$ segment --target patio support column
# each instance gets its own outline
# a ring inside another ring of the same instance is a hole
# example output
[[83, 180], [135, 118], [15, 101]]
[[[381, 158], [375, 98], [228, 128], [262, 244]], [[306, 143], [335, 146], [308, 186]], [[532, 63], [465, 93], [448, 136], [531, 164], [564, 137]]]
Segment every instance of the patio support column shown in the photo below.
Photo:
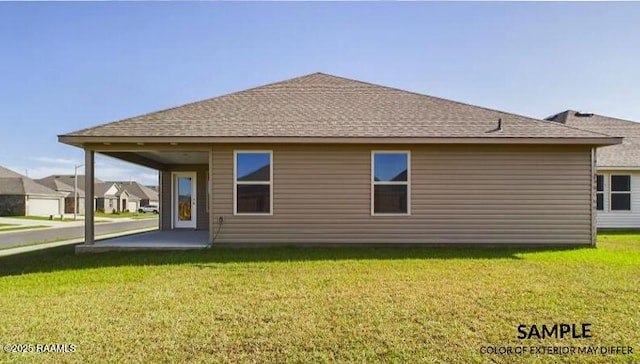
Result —
[[213, 243], [215, 231], [215, 221], [213, 201], [213, 148], [209, 149], [208, 168], [208, 187], [207, 185], [208, 192], [207, 196], [208, 200], [207, 202], [209, 207], [209, 245], [211, 246]]
[[85, 149], [85, 240], [84, 244], [88, 245], [94, 243], [94, 195], [95, 197], [94, 188], [94, 151], [90, 149]]

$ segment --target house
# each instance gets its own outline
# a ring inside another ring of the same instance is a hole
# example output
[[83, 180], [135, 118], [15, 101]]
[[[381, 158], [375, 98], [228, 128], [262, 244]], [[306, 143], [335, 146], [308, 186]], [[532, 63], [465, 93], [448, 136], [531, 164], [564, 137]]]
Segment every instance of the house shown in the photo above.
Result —
[[[85, 150], [86, 180], [93, 180], [95, 152], [160, 171], [160, 230], [196, 229], [209, 230], [209, 242], [216, 245], [305, 244], [459, 244], [595, 245], [595, 148], [620, 143], [622, 139], [540, 120], [383, 86], [320, 73], [316, 73], [61, 135], [59, 141]], [[85, 244], [94, 244], [93, 214], [85, 214]], [[92, 195], [90, 182], [84, 190]]]
[[141, 205], [141, 199], [137, 196], [131, 193], [129, 189], [117, 184], [115, 184], [118, 189], [116, 196], [118, 198], [117, 209], [118, 212], [137, 212]]
[[[141, 198], [131, 191], [136, 189], [137, 182], [132, 182], [132, 186], [122, 186], [115, 182], [104, 182], [96, 177], [94, 185], [94, 197], [93, 208], [97, 211], [102, 211], [108, 213], [130, 211], [134, 212], [138, 210]], [[65, 196], [65, 213], [73, 213], [74, 193], [75, 175], [53, 175], [37, 180], [37, 182], [47, 187], [59, 192]], [[78, 214], [84, 214], [85, 207], [84, 205], [85, 193], [84, 189], [85, 185], [85, 179], [84, 175], [78, 175], [77, 182], [78, 190]]]
[[546, 119], [571, 127], [615, 136], [624, 137], [622, 144], [599, 148], [597, 152], [596, 165], [597, 227], [604, 229], [615, 229], [640, 228], [640, 123], [589, 113], [583, 113], [572, 110], [567, 110]]
[[58, 216], [63, 213], [64, 205], [64, 195], [37, 183], [31, 179], [25, 176], [0, 166], [0, 216], [47, 216], [51, 215]]
[[95, 184], [95, 207], [96, 211], [101, 211], [106, 213], [123, 212], [129, 211], [132, 212], [136, 212], [140, 205], [140, 198], [132, 194], [125, 188], [120, 187], [116, 182], [100, 182]]
[[146, 187], [156, 192], [157, 193], [159, 193], [159, 190], [157, 185], [147, 185], [144, 187]]
[[117, 212], [119, 204], [118, 203], [119, 197], [116, 195], [119, 191], [116, 185], [112, 183], [101, 182], [99, 183], [95, 183], [94, 191], [95, 199], [95, 210], [107, 213]]
[[[159, 206], [159, 195], [157, 191], [150, 188], [139, 183], [135, 181], [111, 181], [114, 183], [120, 188], [126, 189], [132, 196], [139, 198], [139, 206], [147, 206], [151, 205], [155, 206]], [[129, 207], [129, 210], [133, 211], [135, 210], [131, 210]]]
[[[40, 181], [47, 180], [47, 181], [54, 180], [63, 183], [68, 186], [71, 186], [72, 190], [76, 182], [76, 176], [72, 174], [68, 175], [51, 175], [40, 180]], [[77, 177], [77, 182], [78, 190], [85, 191], [85, 176], [78, 174]], [[95, 183], [105, 183], [101, 179], [94, 178]], [[46, 182], [49, 183], [51, 182]]]
[[[84, 190], [78, 187], [76, 190], [73, 184], [73, 179], [70, 186], [68, 183], [68, 178], [64, 178], [67, 176], [53, 175], [44, 178], [35, 180], [38, 183], [44, 186], [60, 193], [64, 196], [64, 213], [71, 213], [84, 214]], [[84, 179], [79, 176], [78, 180], [84, 183]], [[74, 201], [77, 205], [74, 211]], [[74, 193], [74, 189], [77, 193], [77, 197]], [[73, 178], [75, 176], [69, 176]]]
[[[76, 175], [71, 174], [69, 175], [51, 175], [38, 180], [37, 182], [57, 191], [65, 195], [65, 213], [73, 213], [73, 205], [74, 197], [73, 192], [76, 185], [77, 185], [78, 199], [78, 207], [77, 214], [84, 214], [85, 208], [85, 175]], [[101, 180], [96, 178], [95, 181], [96, 186], [105, 183]], [[95, 209], [96, 207], [96, 198], [94, 195], [94, 201], [93, 203]]]

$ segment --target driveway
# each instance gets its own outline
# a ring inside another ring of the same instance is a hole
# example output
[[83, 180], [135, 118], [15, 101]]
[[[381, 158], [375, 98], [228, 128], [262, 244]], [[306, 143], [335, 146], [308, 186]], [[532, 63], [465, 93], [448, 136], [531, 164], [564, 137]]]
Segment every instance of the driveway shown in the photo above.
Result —
[[[0, 248], [17, 245], [56, 240], [80, 238], [84, 236], [84, 226], [79, 224], [74, 224], [74, 226], [38, 229], [12, 232], [0, 233]], [[100, 235], [128, 230], [134, 230], [154, 227], [158, 227], [158, 219], [143, 219], [139, 220], [129, 220], [95, 224], [95, 234]]]

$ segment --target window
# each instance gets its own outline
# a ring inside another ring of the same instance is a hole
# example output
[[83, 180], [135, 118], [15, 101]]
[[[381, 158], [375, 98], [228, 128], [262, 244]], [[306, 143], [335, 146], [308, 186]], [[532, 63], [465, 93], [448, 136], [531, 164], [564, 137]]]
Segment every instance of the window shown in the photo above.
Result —
[[630, 175], [611, 175], [611, 180], [610, 187], [611, 185], [610, 201], [612, 211], [631, 211], [631, 192]]
[[272, 153], [269, 151], [236, 151], [234, 156], [235, 184], [234, 188], [235, 196], [235, 214], [272, 214]]
[[598, 211], [603, 211], [604, 209], [604, 176], [602, 175], [597, 175], [596, 178], [597, 183], [596, 200], [596, 206]]
[[384, 215], [389, 214], [401, 214], [408, 215], [410, 212], [410, 191], [409, 187], [410, 173], [410, 169], [409, 152], [372, 152], [372, 214], [376, 215], [380, 214]]

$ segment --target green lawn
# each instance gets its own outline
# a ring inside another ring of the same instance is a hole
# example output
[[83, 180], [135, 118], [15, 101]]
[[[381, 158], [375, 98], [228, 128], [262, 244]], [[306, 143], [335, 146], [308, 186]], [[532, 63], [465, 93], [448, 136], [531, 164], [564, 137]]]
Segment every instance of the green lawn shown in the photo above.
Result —
[[[31, 362], [327, 362], [440, 362], [444, 363], [511, 362], [640, 362], [640, 234], [602, 234], [598, 249], [544, 250], [509, 248], [282, 248], [172, 252], [136, 252], [75, 256], [69, 246], [0, 259], [0, 343], [58, 343], [75, 345], [76, 353], [0, 354], [0, 361]], [[481, 355], [480, 348], [484, 346], [632, 346], [634, 355]], [[516, 339], [518, 324], [552, 324], [557, 323], [591, 323], [592, 338], [524, 340]]]
[[138, 219], [153, 218], [157, 218], [158, 216], [157, 214], [149, 213], [127, 212], [123, 212], [115, 214], [111, 213], [106, 213], [96, 212], [95, 215], [96, 217], [117, 218], [131, 218]]
[[18, 219], [29, 220], [50, 221], [60, 221], [67, 222], [74, 221], [73, 218], [67, 218], [61, 219], [59, 215], [57, 216], [53, 216], [53, 220], [52, 220], [47, 216], [11, 216], [8, 218]]

